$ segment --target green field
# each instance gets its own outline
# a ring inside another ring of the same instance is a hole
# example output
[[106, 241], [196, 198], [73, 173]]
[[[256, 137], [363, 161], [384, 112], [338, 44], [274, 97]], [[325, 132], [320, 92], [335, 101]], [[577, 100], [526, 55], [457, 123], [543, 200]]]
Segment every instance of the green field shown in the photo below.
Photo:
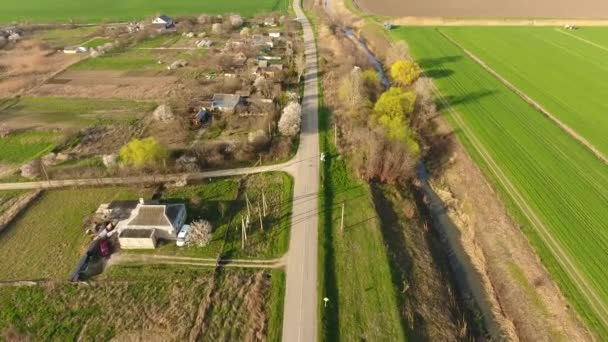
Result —
[[[564, 293], [590, 325], [603, 337], [608, 331], [608, 327], [598, 320], [597, 306], [608, 303], [608, 290], [605, 286], [608, 276], [606, 247], [608, 243], [608, 209], [608, 169], [580, 144], [516, 95], [433, 28], [400, 28], [394, 31], [395, 38], [407, 40], [413, 54], [428, 75], [435, 78], [435, 83], [448, 103], [443, 103], [440, 108], [454, 128], [462, 142], [492, 181], [522, 226], [544, 262], [558, 281]], [[572, 278], [573, 272], [579, 272], [595, 293], [601, 297], [600, 304], [591, 304], [574, 284]], [[565, 270], [559, 265], [548, 246], [560, 248], [576, 267]], [[556, 243], [547, 244], [548, 236], [554, 238]], [[542, 227], [546, 227], [547, 235], [542, 235]], [[530, 224], [537, 217], [536, 225]]]
[[282, 301], [284, 294], [284, 275], [282, 271], [240, 270], [235, 269], [223, 270], [180, 266], [155, 265], [151, 266], [113, 266], [97, 280], [87, 285], [60, 282], [27, 287], [0, 287], [0, 339], [10, 341], [21, 340], [44, 341], [109, 340], [130, 340], [147, 341], [151, 340], [178, 341], [188, 340], [231, 341], [257, 340], [256, 335], [266, 336], [268, 341], [279, 341], [281, 333]]
[[25, 21], [39, 23], [66, 22], [71, 21], [84, 22], [88, 23], [110, 21], [124, 21], [135, 20], [157, 15], [163, 13], [173, 16], [180, 16], [197, 15], [205, 13], [209, 14], [240, 13], [246, 16], [251, 16], [259, 13], [276, 11], [287, 12], [290, 2], [286, 0], [226, 0], [222, 1], [208, 0], [176, 0], [172, 1], [156, 0], [113, 0], [109, 1], [99, 0], [80, 1], [76, 0], [53, 1], [39, 0], [26, 0], [4, 2], [0, 14], [0, 23], [6, 23], [18, 21]]
[[[242, 258], [278, 258], [287, 252], [289, 238], [290, 216], [292, 205], [293, 182], [291, 177], [284, 173], [266, 173], [251, 176], [248, 178], [236, 177], [221, 179], [214, 179], [204, 184], [187, 186], [182, 188], [169, 189], [163, 193], [162, 199], [169, 202], [174, 201], [187, 204], [188, 217], [187, 222], [198, 219], [208, 220], [214, 228], [213, 237], [208, 246], [202, 247], [177, 247], [174, 242], [163, 244], [154, 250], [138, 251], [142, 253], [215, 258], [219, 256], [229, 259]], [[251, 204], [251, 222], [247, 235], [248, 240], [244, 249], [241, 248], [241, 218], [247, 216], [246, 194]], [[262, 186], [267, 202], [267, 216], [263, 217], [264, 231], [260, 229], [259, 217], [257, 209], [258, 202], [262, 208]]]
[[441, 28], [440, 31], [446, 34], [472, 53], [518, 88], [540, 104], [565, 124], [573, 129], [604, 154], [608, 156], [608, 101], [608, 89], [605, 85], [605, 81], [608, 77], [608, 45], [602, 37], [608, 35], [608, 29], [590, 31], [587, 35], [587, 28], [571, 31], [560, 28], [548, 27], [531, 27], [519, 28], [499, 27], [459, 28]]
[[0, 163], [11, 164], [20, 164], [36, 158], [50, 152], [55, 148], [61, 137], [60, 133], [45, 131], [20, 131], [12, 134], [5, 138], [0, 138]]
[[85, 234], [83, 226], [85, 219], [97, 209], [100, 204], [109, 202], [116, 199], [131, 199], [138, 198], [142, 191], [132, 190], [121, 188], [102, 188], [104, 189], [70, 190], [59, 190], [45, 192], [33, 203], [4, 230], [0, 234], [0, 280], [18, 280], [41, 279], [66, 280], [72, 270], [85, 250], [89, 237]]
[[25, 97], [18, 99], [12, 99], [0, 100], [0, 122], [13, 123], [20, 127], [24, 126], [44, 128], [50, 125], [54, 127], [84, 127], [103, 120], [119, 121], [126, 122], [139, 118], [144, 114], [152, 112], [156, 105], [150, 102], [106, 99], [72, 98], [46, 97]]

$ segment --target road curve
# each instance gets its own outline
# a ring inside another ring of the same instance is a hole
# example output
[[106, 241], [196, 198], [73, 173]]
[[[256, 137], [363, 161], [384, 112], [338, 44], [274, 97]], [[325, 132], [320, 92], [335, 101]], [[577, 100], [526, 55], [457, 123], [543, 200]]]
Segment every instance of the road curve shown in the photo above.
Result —
[[294, 180], [294, 203], [292, 213], [292, 224], [286, 270], [286, 289], [283, 324], [282, 341], [287, 342], [311, 342], [317, 340], [317, 309], [318, 305], [317, 288], [317, 247], [318, 217], [318, 193], [320, 181], [318, 124], [318, 72], [316, 43], [313, 30], [301, 7], [300, 0], [294, 0], [293, 7], [297, 16], [302, 24], [305, 52], [304, 91], [302, 105], [302, 131], [300, 135], [300, 145], [291, 169]]

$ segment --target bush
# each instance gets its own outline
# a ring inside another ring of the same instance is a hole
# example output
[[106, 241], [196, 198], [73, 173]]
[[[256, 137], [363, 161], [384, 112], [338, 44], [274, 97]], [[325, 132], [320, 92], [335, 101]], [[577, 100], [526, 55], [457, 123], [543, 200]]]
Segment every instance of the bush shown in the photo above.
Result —
[[300, 104], [296, 102], [290, 102], [284, 109], [278, 124], [278, 128], [280, 133], [285, 136], [292, 137], [298, 134], [300, 130], [302, 110]]
[[126, 165], [140, 167], [151, 166], [158, 163], [164, 163], [168, 157], [168, 153], [166, 149], [159, 144], [153, 137], [142, 139], [133, 139], [128, 144], [121, 148], [120, 155], [121, 162]]
[[185, 243], [189, 247], [195, 246], [198, 247], [203, 247], [207, 245], [211, 239], [212, 235], [213, 227], [208, 221], [204, 220], [197, 220], [190, 224], [191, 228], [186, 237]]

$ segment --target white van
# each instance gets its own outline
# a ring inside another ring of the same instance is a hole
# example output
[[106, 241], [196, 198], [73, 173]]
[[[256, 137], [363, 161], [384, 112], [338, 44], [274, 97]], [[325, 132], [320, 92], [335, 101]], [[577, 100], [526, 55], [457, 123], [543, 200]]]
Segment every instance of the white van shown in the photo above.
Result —
[[185, 243], [187, 235], [191, 228], [191, 226], [189, 225], [183, 225], [183, 227], [182, 228], [178, 234], [176, 242], [177, 247], [181, 247], [185, 246]]

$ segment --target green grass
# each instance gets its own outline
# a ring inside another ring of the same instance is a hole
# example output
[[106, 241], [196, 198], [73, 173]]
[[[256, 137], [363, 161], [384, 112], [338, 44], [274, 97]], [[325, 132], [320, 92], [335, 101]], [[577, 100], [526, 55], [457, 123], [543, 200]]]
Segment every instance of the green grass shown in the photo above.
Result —
[[23, 131], [13, 133], [5, 138], [0, 138], [0, 163], [13, 164], [20, 164], [41, 156], [51, 151], [55, 148], [61, 137], [60, 133], [45, 131]]
[[0, 105], [0, 117], [7, 122], [16, 121], [20, 123], [42, 128], [51, 125], [55, 125], [75, 127], [84, 127], [103, 120], [119, 121], [128, 122], [154, 110], [156, 104], [150, 102], [108, 99], [73, 98], [47, 97], [25, 97], [18, 99], [5, 100], [4, 105]]
[[[272, 318], [278, 313], [271, 311], [282, 298], [281, 271], [273, 271], [271, 280], [266, 279], [267, 272], [234, 269], [218, 271], [208, 268], [160, 265], [156, 266], [113, 266], [98, 280], [87, 286], [63, 283], [47, 284], [30, 287], [0, 287], [0, 335], [9, 340], [62, 341], [82, 340], [164, 340], [171, 341], [186, 340], [197, 335], [200, 340], [222, 340], [226, 341], [247, 340], [251, 325], [267, 324], [268, 341], [277, 341], [271, 337], [279, 335], [281, 327], [276, 325]], [[260, 311], [265, 314], [266, 322], [252, 318]]]
[[[278, 258], [287, 252], [292, 204], [293, 182], [291, 177], [284, 173], [266, 173], [252, 176], [241, 185], [240, 177], [217, 179], [212, 180], [208, 183], [180, 188], [170, 189], [163, 193], [163, 201], [186, 202], [188, 213], [187, 223], [197, 219], [207, 219], [214, 228], [213, 238], [207, 247], [177, 247], [173, 241], [160, 245], [157, 249], [148, 251], [138, 251], [138, 253], [147, 253], [216, 258], [220, 255], [225, 258]], [[241, 249], [241, 218], [247, 216], [246, 193], [252, 205], [251, 212], [251, 224], [247, 233], [248, 239], [245, 249]], [[259, 218], [257, 210], [258, 203], [262, 206], [262, 190], [263, 186], [268, 207], [267, 217], [263, 217], [264, 231], [260, 230]]]
[[113, 0], [109, 1], [99, 0], [90, 0], [85, 2], [77, 0], [66, 0], [59, 2], [49, 2], [45, 0], [26, 0], [20, 1], [7, 2], [3, 4], [3, 10], [0, 14], [0, 22], [25, 21], [39, 23], [66, 22], [71, 21], [84, 22], [125, 21], [142, 19], [163, 13], [173, 16], [185, 16], [198, 15], [203, 13], [212, 14], [220, 14], [236, 12], [246, 16], [251, 16], [265, 12], [277, 11], [287, 13], [289, 1], [285, 0], [227, 0], [223, 1], [207, 0], [176, 0], [172, 1], [152, 0]]
[[481, 59], [519, 89], [538, 102], [562, 122], [573, 129], [607, 156], [608, 154], [608, 102], [603, 99], [608, 98], [608, 89], [605, 85], [605, 81], [608, 77], [608, 44], [602, 47], [607, 39], [599, 39], [597, 43], [577, 39], [579, 34], [587, 39], [595, 40], [608, 34], [608, 28], [592, 30], [591, 37], [585, 34], [587, 27], [574, 31], [551, 27], [469, 27], [441, 28], [440, 30]]
[[147, 51], [142, 51], [137, 53], [114, 53], [106, 54], [96, 58], [87, 58], [73, 65], [69, 70], [87, 71], [110, 70], [126, 71], [141, 70], [162, 70], [166, 67], [157, 63], [158, 59], [153, 56]]
[[104, 44], [112, 42], [112, 39], [103, 37], [97, 37], [87, 41], [86, 43], [82, 44], [82, 46], [89, 48], [95, 48]]
[[[473, 137], [479, 140], [534, 213], [541, 220], [578, 268], [590, 282], [603, 301], [608, 301], [608, 289], [604, 286], [608, 278], [606, 247], [608, 243], [608, 212], [605, 207], [608, 202], [608, 169], [581, 145], [512, 92], [445, 38], [437, 30], [430, 28], [401, 28], [394, 31], [395, 38], [407, 40], [413, 55], [429, 75], [434, 77], [436, 85], [450, 104], [450, 108], [440, 108], [457, 133], [461, 141], [495, 186], [518, 221], [565, 294], [580, 314], [600, 336], [605, 336], [608, 331], [608, 327], [602, 326], [588, 304], [541, 240], [536, 230], [527, 220], [471, 142]], [[465, 126], [456, 120], [455, 113], [459, 113]], [[469, 134], [462, 128], [470, 129]]]
[[97, 209], [99, 205], [117, 199], [129, 199], [138, 198], [139, 191], [120, 188], [102, 188], [104, 189], [70, 190], [59, 190], [45, 192], [33, 203], [0, 234], [0, 280], [44, 279], [66, 280], [82, 254], [86, 249], [87, 240], [91, 239], [85, 234], [83, 226], [85, 219]]
[[98, 27], [92, 26], [86, 26], [88, 27], [65, 28], [60, 28], [35, 32], [34, 37], [41, 40], [46, 43], [55, 48], [63, 48], [69, 46], [74, 46], [80, 44], [97, 31]]

